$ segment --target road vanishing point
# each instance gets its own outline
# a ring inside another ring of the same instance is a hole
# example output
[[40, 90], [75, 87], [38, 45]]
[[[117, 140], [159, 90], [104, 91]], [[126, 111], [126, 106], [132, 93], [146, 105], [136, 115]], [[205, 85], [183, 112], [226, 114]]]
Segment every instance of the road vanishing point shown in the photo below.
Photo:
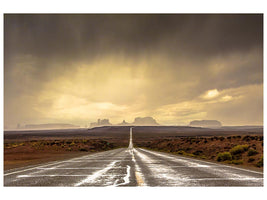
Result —
[[129, 148], [121, 148], [103, 152], [95, 153], [66, 160], [46, 163], [41, 165], [10, 170], [4, 172], [4, 186], [166, 186], [168, 187], [175, 186], [263, 186], [263, 173], [256, 171], [200, 160], [148, 150], [140, 148], [133, 148], [132, 136], [133, 128], [130, 128]]

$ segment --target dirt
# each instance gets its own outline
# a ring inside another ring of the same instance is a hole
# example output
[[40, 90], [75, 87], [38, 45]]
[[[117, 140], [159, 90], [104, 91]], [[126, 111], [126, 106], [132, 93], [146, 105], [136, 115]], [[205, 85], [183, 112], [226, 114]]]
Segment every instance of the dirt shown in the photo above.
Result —
[[117, 142], [98, 139], [68, 139], [64, 140], [43, 140], [21, 141], [13, 141], [5, 142], [4, 147], [4, 170], [36, 164], [57, 160], [65, 159], [73, 157], [90, 153], [102, 151], [109, 150], [116, 148], [123, 147], [123, 145], [117, 143]]

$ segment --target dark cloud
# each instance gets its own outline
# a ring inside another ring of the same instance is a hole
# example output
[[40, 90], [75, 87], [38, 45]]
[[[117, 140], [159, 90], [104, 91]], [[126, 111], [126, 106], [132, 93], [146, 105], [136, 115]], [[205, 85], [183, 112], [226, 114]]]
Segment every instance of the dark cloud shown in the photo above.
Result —
[[246, 51], [255, 47], [262, 47], [263, 32], [262, 21], [262, 15], [178, 15], [166, 15], [160, 15], [5, 15], [5, 49], [7, 54], [21, 53], [32, 54], [44, 57], [63, 56], [66, 60], [66, 55], [79, 58], [95, 56], [99, 54], [120, 51], [136, 54], [150, 52], [156, 48], [160, 48], [164, 51], [176, 53], [176, 52], [195, 53], [202, 55], [200, 56], [228, 53], [231, 51]]
[[[100, 108], [105, 110], [108, 105], [113, 113], [122, 112], [117, 106], [133, 107], [132, 113], [138, 113], [142, 111], [152, 115], [154, 110], [166, 105], [194, 101], [207, 90], [216, 89], [220, 91], [226, 91], [232, 88], [238, 88], [250, 85], [261, 85], [263, 81], [263, 14], [143, 14], [135, 15], [90, 14], [86, 15], [80, 14], [5, 14], [4, 19], [4, 72], [5, 84], [4, 88], [5, 102], [5, 121], [18, 121], [43, 118], [40, 108], [44, 110], [54, 109], [55, 105], [66, 102], [66, 95], [73, 95], [78, 107], [81, 102], [91, 108], [94, 103], [109, 102]], [[173, 113], [190, 116], [198, 112], [193, 110], [186, 110]], [[215, 117], [219, 112], [210, 112]], [[262, 98], [258, 93], [255, 98]], [[263, 109], [259, 104], [257, 110]], [[53, 119], [58, 117], [55, 112]], [[28, 114], [22, 114], [28, 110]], [[221, 107], [216, 110], [225, 109]], [[109, 112], [110, 116], [115, 115]], [[104, 117], [105, 113], [101, 111]]]

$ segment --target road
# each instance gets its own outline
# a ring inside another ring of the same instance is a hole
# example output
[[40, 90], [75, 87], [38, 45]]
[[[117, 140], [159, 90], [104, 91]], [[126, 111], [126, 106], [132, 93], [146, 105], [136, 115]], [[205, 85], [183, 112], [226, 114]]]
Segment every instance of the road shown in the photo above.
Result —
[[133, 128], [130, 128], [130, 136], [129, 147], [91, 154], [67, 160], [47, 163], [33, 167], [23, 168], [5, 171], [4, 176], [4, 186], [263, 186], [263, 173], [255, 171], [210, 162], [179, 156], [137, 148], [133, 148], [132, 137]]

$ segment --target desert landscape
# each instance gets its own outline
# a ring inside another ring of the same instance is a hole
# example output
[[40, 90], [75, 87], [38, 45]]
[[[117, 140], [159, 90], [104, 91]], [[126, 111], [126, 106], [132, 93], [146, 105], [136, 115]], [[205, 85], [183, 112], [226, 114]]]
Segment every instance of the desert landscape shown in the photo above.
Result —
[[113, 187], [138, 186], [161, 187], [207, 187], [224, 186], [262, 187], [264, 183], [263, 165], [264, 130], [263, 87], [263, 13], [242, 13], [221, 14], [201, 13], [138, 13], [109, 13], [79, 13], [52, 14], [8, 13], [4, 15], [4, 107], [3, 142], [4, 186], [60, 186]]
[[[154, 126], [137, 126], [133, 128], [133, 146], [138, 147], [175, 154], [227, 164], [237, 165], [251, 168], [262, 169], [263, 165], [263, 130], [259, 127], [252, 127], [248, 128], [244, 127], [233, 127], [214, 129], [196, 127]], [[107, 126], [88, 129], [52, 130], [5, 131], [4, 136], [4, 169], [6, 170], [60, 159], [64, 159], [90, 153], [109, 150], [122, 147], [127, 147], [129, 140], [129, 126]]]

